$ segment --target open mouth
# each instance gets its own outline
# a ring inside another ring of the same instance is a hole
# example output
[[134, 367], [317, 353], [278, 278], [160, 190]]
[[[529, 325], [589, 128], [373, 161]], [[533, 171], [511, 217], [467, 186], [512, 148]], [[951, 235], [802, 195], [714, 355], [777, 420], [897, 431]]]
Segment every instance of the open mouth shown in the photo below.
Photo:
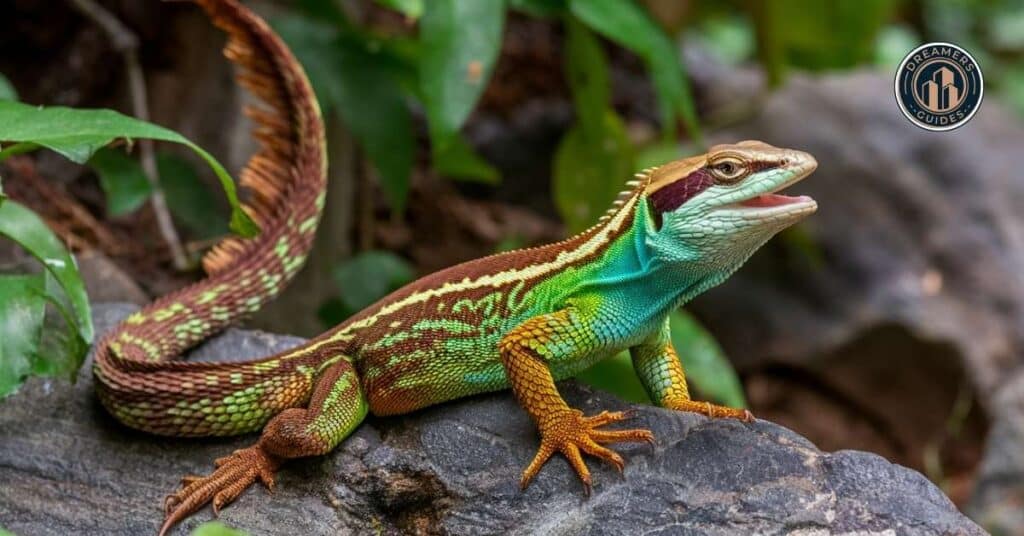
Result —
[[811, 201], [810, 197], [805, 195], [795, 196], [790, 196], [771, 193], [761, 195], [740, 202], [736, 204], [743, 207], [760, 208], [768, 208], [781, 206], [798, 203], [803, 203]]

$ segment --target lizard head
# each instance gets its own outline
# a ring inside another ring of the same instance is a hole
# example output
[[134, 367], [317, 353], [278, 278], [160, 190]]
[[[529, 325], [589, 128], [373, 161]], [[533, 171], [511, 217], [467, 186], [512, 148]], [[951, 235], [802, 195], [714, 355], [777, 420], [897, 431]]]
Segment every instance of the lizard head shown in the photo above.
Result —
[[698, 261], [710, 263], [712, 268], [726, 270], [735, 269], [774, 234], [815, 212], [818, 204], [808, 196], [779, 196], [776, 192], [801, 180], [816, 169], [818, 163], [810, 154], [796, 150], [777, 148], [758, 141], [744, 141], [736, 144], [713, 146], [707, 154], [668, 163], [649, 171], [644, 192], [653, 228], [648, 240], [657, 255], [667, 261]]

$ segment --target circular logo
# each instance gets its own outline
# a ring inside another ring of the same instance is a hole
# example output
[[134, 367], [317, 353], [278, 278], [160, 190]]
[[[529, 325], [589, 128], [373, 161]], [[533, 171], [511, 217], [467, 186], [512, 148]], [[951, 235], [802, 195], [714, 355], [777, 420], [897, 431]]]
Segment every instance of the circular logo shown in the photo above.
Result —
[[974, 58], [964, 49], [951, 43], [936, 42], [923, 45], [910, 52], [900, 64], [895, 77], [895, 98], [904, 115], [919, 127], [934, 131], [948, 131], [960, 127], [973, 117], [980, 107], [983, 96], [983, 79], [981, 70]]

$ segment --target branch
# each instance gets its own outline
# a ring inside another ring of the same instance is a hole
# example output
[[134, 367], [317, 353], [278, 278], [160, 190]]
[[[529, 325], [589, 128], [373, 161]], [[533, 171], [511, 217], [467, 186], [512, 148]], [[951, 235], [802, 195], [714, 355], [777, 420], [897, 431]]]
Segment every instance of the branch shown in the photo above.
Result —
[[[94, 0], [70, 0], [76, 9], [98, 26], [107, 34], [115, 49], [123, 56], [128, 78], [128, 87], [132, 102], [133, 115], [139, 119], [149, 122], [148, 100], [143, 69], [138, 57], [138, 37], [118, 19]], [[140, 139], [138, 143], [142, 168], [153, 192], [150, 200], [162, 238], [170, 250], [174, 266], [178, 270], [185, 270], [189, 264], [186, 254], [169, 212], [164, 195], [159, 183], [153, 144], [152, 140]]]

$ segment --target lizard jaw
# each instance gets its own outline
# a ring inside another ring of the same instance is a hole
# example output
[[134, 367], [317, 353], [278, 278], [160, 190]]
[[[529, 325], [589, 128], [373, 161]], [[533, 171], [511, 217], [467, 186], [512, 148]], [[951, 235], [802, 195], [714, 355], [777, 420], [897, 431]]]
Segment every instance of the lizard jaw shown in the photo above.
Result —
[[793, 151], [789, 157], [789, 178], [770, 185], [760, 193], [756, 193], [749, 197], [725, 205], [720, 208], [737, 213], [745, 218], [754, 219], [784, 215], [796, 217], [802, 217], [817, 211], [817, 202], [807, 195], [791, 196], [775, 193], [796, 183], [810, 175], [817, 167], [817, 161], [807, 153]]

